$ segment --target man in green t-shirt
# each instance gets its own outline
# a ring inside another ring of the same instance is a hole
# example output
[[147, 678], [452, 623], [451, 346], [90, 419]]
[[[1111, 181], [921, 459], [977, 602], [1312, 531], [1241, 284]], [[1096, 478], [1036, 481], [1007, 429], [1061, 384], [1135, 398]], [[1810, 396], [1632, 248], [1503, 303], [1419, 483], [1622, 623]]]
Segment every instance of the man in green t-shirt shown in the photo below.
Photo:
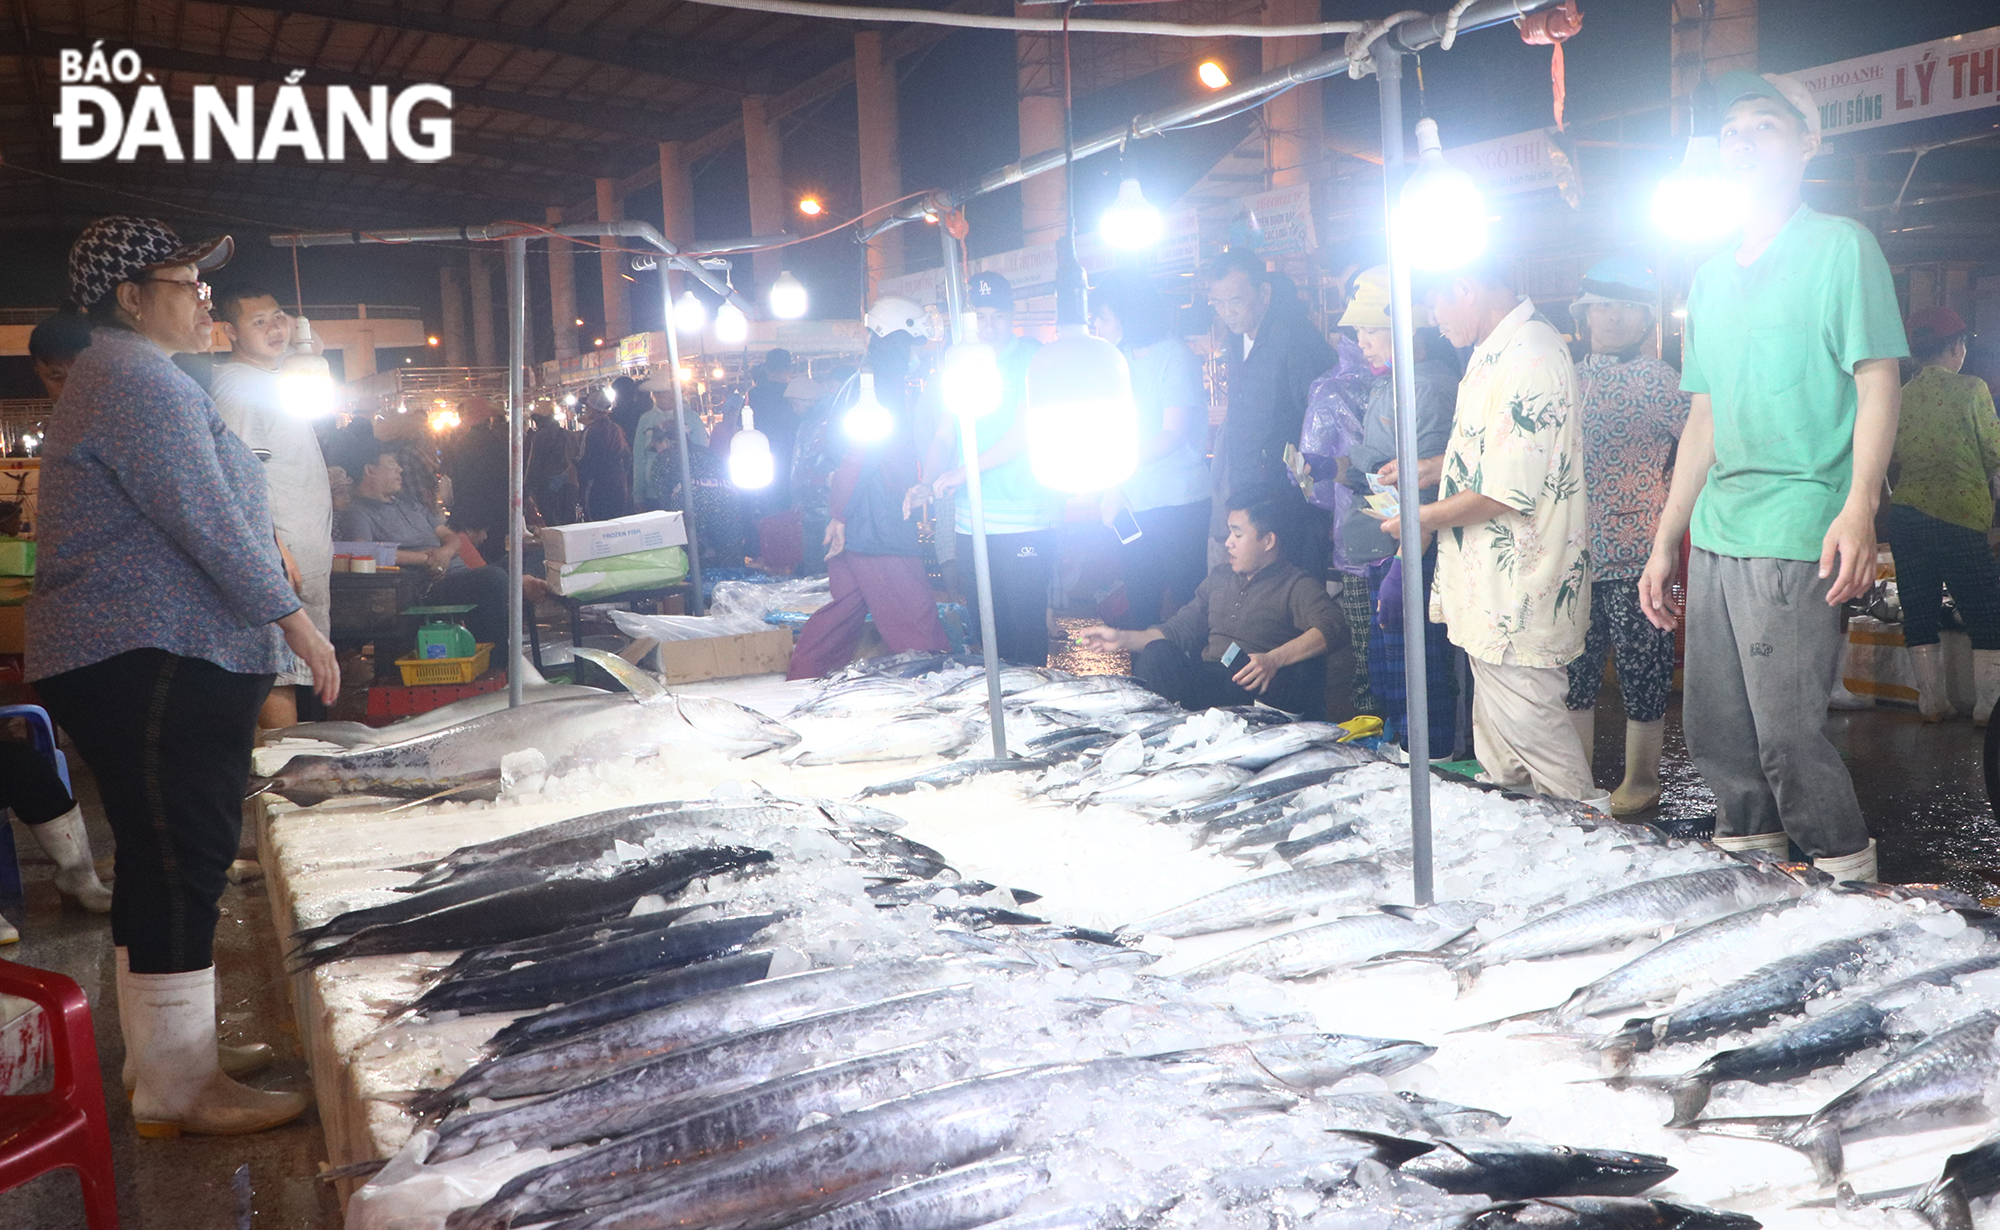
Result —
[[1684, 728], [1691, 755], [1718, 799], [1716, 843], [1726, 849], [1783, 852], [1790, 840], [1838, 879], [1874, 879], [1877, 859], [1847, 771], [1825, 732], [1825, 714], [1843, 654], [1839, 604], [1865, 592], [1874, 579], [1876, 512], [1896, 432], [1900, 390], [1897, 359], [1908, 354], [1890, 272], [1873, 235], [1852, 220], [1817, 213], [1800, 201], [1804, 170], [1820, 146], [1819, 113], [1808, 90], [1793, 78], [1736, 71], [1718, 81], [1723, 166], [1748, 190], [1752, 205], [1739, 241], [1701, 265], [1689, 292], [1681, 387], [1694, 395], [1668, 499], [1641, 582], [1641, 608], [1662, 629], [1674, 626], [1669, 594], [1681, 537], [1691, 529], [1693, 550], [1688, 579]]

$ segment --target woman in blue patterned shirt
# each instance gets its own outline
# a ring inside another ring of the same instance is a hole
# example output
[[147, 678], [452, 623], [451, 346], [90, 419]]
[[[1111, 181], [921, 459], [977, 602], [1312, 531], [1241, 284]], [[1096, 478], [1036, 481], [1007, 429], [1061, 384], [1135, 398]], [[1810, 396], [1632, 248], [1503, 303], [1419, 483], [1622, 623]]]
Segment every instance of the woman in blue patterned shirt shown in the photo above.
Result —
[[94, 325], [91, 344], [76, 361], [49, 427], [43, 455], [38, 579], [27, 609], [27, 667], [41, 697], [93, 770], [117, 844], [111, 927], [120, 958], [117, 984], [135, 1121], [141, 1136], [246, 1133], [287, 1123], [305, 1109], [302, 1096], [247, 1088], [229, 1077], [270, 1061], [269, 1047], [217, 1048], [212, 952], [218, 902], [240, 839], [240, 808], [249, 773], [255, 718], [288, 646], [310, 667], [316, 691], [330, 703], [339, 694], [338, 666], [331, 647], [306, 616], [276, 544], [260, 464], [170, 356], [210, 348], [209, 291], [201, 277], [233, 254], [229, 238], [187, 245], [159, 221], [119, 216], [90, 223], [69, 252], [71, 293]]

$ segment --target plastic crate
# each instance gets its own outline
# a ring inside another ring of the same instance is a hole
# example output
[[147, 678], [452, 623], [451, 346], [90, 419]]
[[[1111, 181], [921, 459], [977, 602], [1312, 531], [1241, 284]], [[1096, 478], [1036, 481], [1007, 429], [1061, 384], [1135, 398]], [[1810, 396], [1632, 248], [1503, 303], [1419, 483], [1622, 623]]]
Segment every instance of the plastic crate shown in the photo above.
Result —
[[395, 660], [406, 686], [415, 686], [469, 683], [488, 669], [493, 646], [489, 643], [479, 643], [473, 657], [436, 659], [402, 658]]
[[382, 685], [369, 687], [366, 719], [369, 724], [380, 725], [399, 718], [427, 712], [453, 702], [502, 689], [507, 684], [504, 675], [496, 674], [464, 684], [438, 685], [413, 687]]

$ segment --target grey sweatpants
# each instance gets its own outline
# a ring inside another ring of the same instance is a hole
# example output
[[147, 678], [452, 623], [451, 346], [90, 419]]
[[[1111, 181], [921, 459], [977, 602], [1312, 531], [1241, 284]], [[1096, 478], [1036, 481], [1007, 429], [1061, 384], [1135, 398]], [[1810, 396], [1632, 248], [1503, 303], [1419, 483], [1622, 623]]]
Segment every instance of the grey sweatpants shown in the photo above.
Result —
[[1683, 723], [1690, 755], [1718, 800], [1717, 836], [1739, 836], [1784, 831], [1810, 857], [1836, 857], [1861, 851], [1869, 839], [1848, 771], [1825, 731], [1827, 705], [1843, 659], [1840, 611], [1825, 602], [1831, 579], [1819, 578], [1817, 562], [1723, 556], [1695, 549], [1689, 565]]

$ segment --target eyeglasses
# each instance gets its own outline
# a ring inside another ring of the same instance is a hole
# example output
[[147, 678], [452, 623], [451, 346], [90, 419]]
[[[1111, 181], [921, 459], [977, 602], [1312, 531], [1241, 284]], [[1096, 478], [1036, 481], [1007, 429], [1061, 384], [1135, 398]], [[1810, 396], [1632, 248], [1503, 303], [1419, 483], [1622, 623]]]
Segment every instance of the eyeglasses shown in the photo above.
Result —
[[147, 277], [133, 280], [141, 282], [150, 282], [192, 288], [197, 298], [204, 303], [210, 302], [212, 298], [212, 288], [208, 283], [198, 280], [186, 280], [155, 277]]

